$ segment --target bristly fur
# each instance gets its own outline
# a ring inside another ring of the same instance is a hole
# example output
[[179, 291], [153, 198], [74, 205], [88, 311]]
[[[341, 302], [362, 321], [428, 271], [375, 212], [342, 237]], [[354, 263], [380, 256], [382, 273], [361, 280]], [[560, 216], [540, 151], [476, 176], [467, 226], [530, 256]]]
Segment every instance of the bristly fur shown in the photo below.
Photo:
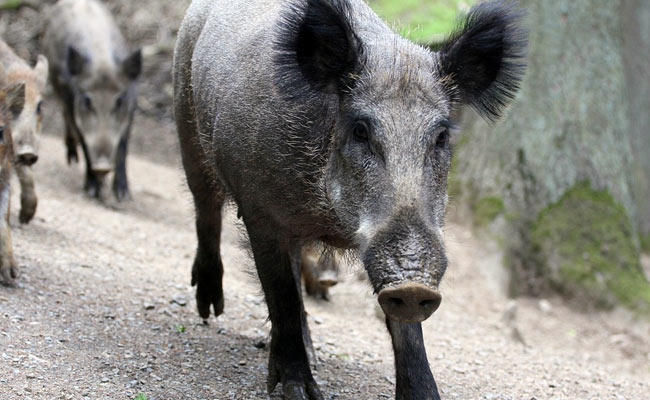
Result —
[[453, 97], [460, 97], [461, 101], [472, 106], [480, 115], [491, 121], [498, 119], [504, 109], [514, 98], [524, 74], [527, 42], [527, 32], [519, 27], [524, 14], [513, 2], [489, 1], [473, 7], [465, 18], [460, 22], [458, 27], [443, 44], [440, 51], [439, 66], [441, 76], [452, 76], [456, 88], [449, 88]]
[[285, 96], [291, 99], [303, 99], [312, 97], [320, 92], [340, 93], [350, 88], [353, 83], [352, 77], [360, 69], [362, 49], [359, 39], [354, 32], [351, 22], [349, 4], [342, 0], [306, 0], [298, 2], [294, 2], [286, 7], [276, 27], [276, 36], [274, 42], [274, 50], [275, 78]]

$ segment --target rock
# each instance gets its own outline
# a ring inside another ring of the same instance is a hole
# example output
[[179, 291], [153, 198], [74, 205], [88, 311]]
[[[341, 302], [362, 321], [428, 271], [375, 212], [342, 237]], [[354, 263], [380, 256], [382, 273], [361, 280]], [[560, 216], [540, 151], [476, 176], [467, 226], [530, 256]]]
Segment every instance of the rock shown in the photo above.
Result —
[[183, 307], [187, 305], [187, 301], [185, 297], [181, 296], [174, 296], [171, 302]]
[[549, 301], [545, 299], [541, 299], [538, 303], [539, 310], [546, 314], [549, 314], [552, 310], [552, 306]]

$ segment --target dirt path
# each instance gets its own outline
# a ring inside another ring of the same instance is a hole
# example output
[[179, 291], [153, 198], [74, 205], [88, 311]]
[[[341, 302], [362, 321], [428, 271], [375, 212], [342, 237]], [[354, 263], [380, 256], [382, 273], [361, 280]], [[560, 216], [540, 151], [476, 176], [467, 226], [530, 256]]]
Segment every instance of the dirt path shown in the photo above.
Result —
[[[249, 273], [251, 263], [238, 245], [240, 238], [231, 216], [223, 234], [226, 310], [223, 316], [204, 327], [194, 310], [193, 290], [189, 285], [189, 273], [195, 245], [190, 197], [184, 186], [180, 168], [159, 165], [136, 156], [128, 160], [134, 201], [122, 206], [89, 200], [80, 191], [83, 176], [81, 167], [65, 167], [63, 146], [57, 138], [47, 137], [42, 140], [42, 155], [36, 167], [40, 203], [36, 219], [24, 228], [17, 223], [18, 194], [13, 195], [12, 219], [15, 253], [23, 273], [18, 288], [0, 287], [0, 399], [133, 399], [139, 392], [151, 399], [264, 399], [269, 325], [257, 282]], [[555, 301], [520, 300], [516, 305], [500, 294], [494, 266], [499, 256], [481, 247], [465, 228], [451, 224], [447, 233], [452, 263], [443, 286], [443, 305], [424, 326], [428, 357], [444, 399], [650, 399], [650, 327], [620, 312], [583, 314], [569, 310]], [[367, 284], [356, 280], [351, 269], [343, 283], [333, 289], [331, 303], [307, 300], [310, 325], [320, 363], [316, 375], [327, 398], [346, 399], [394, 398], [391, 346]], [[279, 390], [271, 397], [280, 398]]]

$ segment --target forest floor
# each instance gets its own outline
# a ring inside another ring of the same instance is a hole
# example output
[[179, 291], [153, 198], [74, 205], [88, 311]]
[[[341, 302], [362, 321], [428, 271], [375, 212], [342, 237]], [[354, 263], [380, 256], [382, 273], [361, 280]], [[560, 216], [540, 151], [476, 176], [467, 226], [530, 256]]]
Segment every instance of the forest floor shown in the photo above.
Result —
[[[56, 101], [50, 98], [38, 164], [34, 165], [39, 202], [36, 218], [27, 226], [18, 224], [19, 188], [14, 179], [11, 220], [15, 256], [23, 272], [15, 287], [0, 286], [0, 399], [133, 399], [140, 393], [147, 399], [267, 399], [265, 388], [270, 324], [259, 286], [246, 250], [242, 248], [242, 229], [230, 211], [222, 233], [226, 313], [204, 325], [195, 310], [194, 291], [188, 281], [196, 244], [191, 197], [185, 185], [170, 113], [170, 50], [186, 1], [150, 0], [139, 2], [116, 0], [109, 3], [131, 40], [144, 46], [145, 62], [140, 107], [134, 126], [128, 168], [133, 200], [117, 205], [108, 192], [104, 202], [90, 199], [82, 193], [83, 165], [66, 166]], [[430, 365], [444, 399], [630, 399], [650, 399], [650, 324], [620, 310], [608, 312], [580, 311], [568, 307], [559, 299], [509, 299], [504, 293], [500, 251], [474, 235], [467, 226], [451, 222], [445, 231], [451, 263], [442, 285], [443, 301], [439, 310], [423, 324]], [[314, 373], [327, 399], [393, 399], [395, 384], [391, 343], [369, 285], [357, 278], [357, 266], [345, 268], [343, 282], [332, 289], [330, 302], [305, 299], [309, 322], [319, 364]], [[0, 15], [0, 34], [14, 45], [23, 42], [33, 57], [38, 13], [25, 8], [18, 16]], [[281, 398], [280, 388], [270, 398]]]

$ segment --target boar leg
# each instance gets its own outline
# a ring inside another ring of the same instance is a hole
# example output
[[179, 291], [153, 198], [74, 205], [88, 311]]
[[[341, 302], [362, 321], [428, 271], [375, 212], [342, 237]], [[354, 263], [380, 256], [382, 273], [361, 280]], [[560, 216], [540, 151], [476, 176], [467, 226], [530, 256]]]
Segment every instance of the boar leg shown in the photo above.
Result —
[[96, 174], [93, 172], [92, 167], [89, 151], [84, 141], [80, 140], [81, 145], [86, 163], [86, 174], [84, 188], [89, 197], [94, 198], [101, 198], [101, 191], [103, 184], [103, 179], [98, 178]]
[[34, 185], [33, 172], [31, 166], [17, 164], [15, 169], [21, 186], [21, 207], [19, 215], [19, 219], [20, 223], [26, 224], [30, 222], [34, 215], [37, 207], [38, 200], [36, 194]]
[[116, 161], [115, 172], [113, 180], [113, 191], [115, 196], [118, 201], [122, 201], [130, 198], [130, 196], [126, 172], [126, 160], [128, 140], [128, 135], [124, 135], [120, 140], [116, 155]]
[[[313, 267], [308, 265], [306, 269], [305, 267], [306, 257], [303, 257], [304, 251], [301, 246], [294, 246], [293, 250], [290, 255], [293, 276], [297, 285], [297, 289], [302, 305], [302, 296], [301, 275], [305, 272], [313, 272], [311, 271], [306, 271]], [[316, 368], [317, 362], [316, 356], [306, 318], [301, 318], [303, 339], [309, 362], [312, 368]], [[303, 307], [303, 315], [304, 313], [304, 305]]]
[[321, 289], [318, 280], [318, 274], [317, 267], [312, 260], [307, 257], [303, 257], [302, 262], [301, 268], [302, 274], [305, 284], [305, 289], [308, 295], [316, 297], [322, 295]]
[[85, 180], [84, 189], [90, 197], [95, 198], [100, 198], [103, 181], [101, 180], [93, 173], [89, 156], [84, 146], [84, 152], [86, 160], [86, 176]]
[[221, 315], [224, 308], [224, 303], [222, 283], [223, 267], [220, 255], [221, 214], [223, 204], [225, 200], [225, 191], [213, 172], [208, 169], [206, 157], [196, 139], [198, 135], [193, 116], [192, 94], [180, 95], [190, 90], [188, 86], [182, 85], [184, 76], [176, 77], [176, 83], [180, 85], [175, 90], [177, 96], [174, 102], [175, 113], [183, 164], [187, 179], [188, 185], [192, 193], [196, 212], [195, 220], [198, 242], [198, 246], [192, 270], [192, 277], [191, 284], [197, 286], [196, 293], [197, 309], [202, 318], [207, 319], [210, 315], [210, 307], [213, 307], [215, 316]]
[[192, 277], [191, 284], [197, 286], [196, 297], [198, 312], [202, 318], [207, 319], [210, 314], [210, 308], [212, 305], [216, 317], [224, 310], [224, 301], [222, 284], [223, 268], [220, 252], [221, 213], [223, 203], [225, 199], [225, 194], [223, 188], [210, 185], [203, 180], [190, 175], [192, 170], [185, 168], [188, 173], [188, 182], [193, 194], [196, 212], [196, 226], [198, 241], [198, 246], [192, 270]]
[[430, 369], [424, 345], [421, 323], [411, 323], [397, 322], [387, 319], [387, 326], [391, 336], [394, 351], [396, 375], [396, 400], [440, 400], [440, 398], [436, 384]]
[[[253, 225], [244, 213], [244, 220], [249, 236], [257, 270], [262, 286], [272, 325], [270, 352], [267, 383], [267, 389], [270, 394], [281, 381], [285, 400], [319, 400], [323, 397], [311, 373], [308, 356], [305, 345], [305, 338], [309, 333], [304, 331], [307, 325], [300, 289], [299, 263], [291, 261], [300, 256], [298, 251], [292, 258], [289, 251], [282, 250], [276, 240], [260, 233], [267, 229]], [[255, 219], [260, 226], [267, 219]]]
[[11, 284], [15, 278], [17, 278], [19, 274], [18, 267], [14, 260], [12, 243], [9, 222], [10, 192], [10, 188], [8, 183], [3, 183], [0, 192], [0, 278], [7, 284]]
[[[67, 150], [67, 161], [69, 165], [73, 162], [78, 163], [79, 160], [77, 150], [78, 141], [76, 135], [74, 123], [74, 119], [72, 117], [71, 111], [65, 110], [63, 114], [64, 114], [65, 133], [65, 142]], [[67, 108], [69, 106], [63, 106]]]

